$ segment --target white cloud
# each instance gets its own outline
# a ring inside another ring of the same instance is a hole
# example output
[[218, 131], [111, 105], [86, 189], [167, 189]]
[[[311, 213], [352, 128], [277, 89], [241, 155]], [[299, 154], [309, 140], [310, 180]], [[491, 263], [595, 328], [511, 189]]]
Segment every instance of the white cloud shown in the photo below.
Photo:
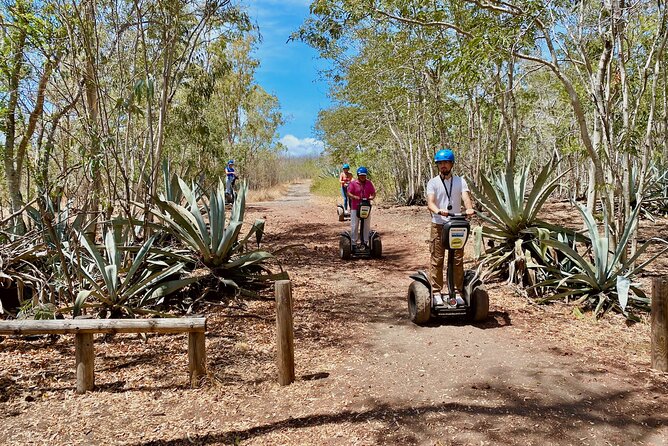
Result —
[[282, 137], [280, 141], [287, 149], [287, 154], [294, 157], [307, 156], [317, 156], [321, 154], [324, 148], [324, 143], [321, 141], [314, 138], [298, 138], [293, 135], [289, 134]]

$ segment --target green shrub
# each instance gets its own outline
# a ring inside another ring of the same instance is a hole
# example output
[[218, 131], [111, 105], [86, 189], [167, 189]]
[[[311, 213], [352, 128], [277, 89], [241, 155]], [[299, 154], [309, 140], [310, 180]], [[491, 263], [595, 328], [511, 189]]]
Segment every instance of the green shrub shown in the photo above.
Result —
[[[243, 238], [240, 237], [245, 209], [247, 185], [244, 181], [231, 209], [229, 218], [226, 218], [224, 186], [221, 180], [210, 194], [207, 201], [202, 197], [198, 199], [188, 185], [179, 177], [179, 184], [188, 207], [168, 200], [163, 196], [157, 199], [153, 213], [163, 222], [165, 230], [172, 232], [178, 241], [190, 250], [203, 265], [209, 268], [219, 281], [225, 285], [237, 288], [243, 283], [254, 283], [287, 278], [287, 273], [273, 274], [262, 265], [275, 257], [271, 253], [258, 249], [264, 232], [264, 220], [256, 220]], [[258, 248], [252, 248], [254, 242]]]
[[197, 278], [180, 279], [179, 274], [185, 266], [181, 261], [170, 265], [163, 256], [150, 253], [156, 236], [149, 238], [129, 262], [123, 259], [122, 250], [115, 239], [113, 230], [107, 230], [104, 239], [104, 257], [83, 232], [79, 232], [79, 240], [87, 253], [70, 253], [70, 257], [83, 277], [81, 290], [78, 294], [72, 310], [73, 315], [77, 316], [83, 308], [96, 308], [101, 317], [117, 318], [139, 314], [151, 314], [156, 312], [150, 308], [161, 302], [164, 296], [195, 282]]
[[314, 178], [311, 187], [311, 193], [319, 196], [328, 197], [341, 197], [341, 186], [339, 181], [338, 176], [334, 177], [330, 176], [321, 176], [317, 178]]
[[650, 256], [640, 264], [636, 264], [639, 258], [647, 249], [654, 240], [665, 244], [665, 240], [655, 239], [649, 240], [639, 247], [633, 256], [627, 258], [627, 249], [638, 223], [639, 206], [635, 208], [627, 223], [616, 247], [612, 250], [610, 239], [608, 219], [606, 214], [603, 221], [604, 233], [600, 234], [593, 215], [578, 204], [577, 208], [585, 220], [589, 238], [584, 247], [573, 241], [567, 242], [550, 238], [541, 240], [542, 245], [553, 248], [563, 254], [561, 260], [546, 267], [550, 277], [538, 285], [550, 289], [557, 293], [546, 300], [576, 297], [575, 304], [582, 305], [593, 309], [595, 315], [599, 315], [611, 309], [617, 309], [630, 318], [634, 316], [626, 310], [630, 306], [649, 311], [649, 300], [633, 281], [634, 277], [647, 265], [668, 250], [668, 247]]
[[[505, 174], [491, 177], [481, 176], [481, 186], [470, 185], [475, 197], [486, 212], [478, 214], [483, 221], [481, 229], [474, 228], [474, 234], [476, 257], [481, 258], [489, 272], [506, 277], [513, 282], [532, 285], [536, 284], [535, 271], [528, 268], [541, 263], [540, 240], [549, 237], [550, 231], [555, 229], [566, 230], [539, 220], [537, 216], [543, 205], [557, 185], [559, 180], [563, 174], [549, 181], [550, 174], [554, 169], [554, 162], [549, 162], [538, 174], [531, 189], [527, 194], [529, 170], [528, 166], [516, 174], [509, 164], [506, 169]], [[483, 237], [489, 239], [488, 249], [483, 253]]]

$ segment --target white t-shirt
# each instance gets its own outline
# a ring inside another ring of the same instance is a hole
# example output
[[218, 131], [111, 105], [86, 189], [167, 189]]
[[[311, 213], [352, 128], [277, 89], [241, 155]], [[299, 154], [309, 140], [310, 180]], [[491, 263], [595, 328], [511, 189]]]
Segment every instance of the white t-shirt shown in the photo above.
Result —
[[[461, 177], [452, 175], [451, 179], [447, 179], [443, 181], [439, 175], [429, 180], [427, 185], [426, 194], [435, 196], [435, 204], [440, 209], [447, 210], [448, 205], [452, 205], [452, 209], [448, 210], [448, 214], [462, 213], [462, 193], [469, 191], [466, 181]], [[432, 223], [442, 224], [448, 221], [448, 217], [443, 216], [436, 214], [432, 214]], [[446, 193], [446, 187], [452, 200], [448, 199], [448, 193]]]

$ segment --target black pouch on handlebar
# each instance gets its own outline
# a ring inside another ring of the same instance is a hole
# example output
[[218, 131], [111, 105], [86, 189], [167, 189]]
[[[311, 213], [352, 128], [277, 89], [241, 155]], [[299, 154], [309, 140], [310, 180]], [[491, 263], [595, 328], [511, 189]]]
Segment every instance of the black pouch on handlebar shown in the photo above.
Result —
[[369, 215], [371, 210], [371, 204], [369, 200], [367, 199], [362, 199], [359, 205], [357, 210], [358, 216], [360, 219], [364, 219], [368, 218]]
[[453, 249], [462, 249], [466, 243], [470, 230], [470, 223], [464, 216], [451, 216], [443, 226], [441, 237], [442, 245], [446, 250]]

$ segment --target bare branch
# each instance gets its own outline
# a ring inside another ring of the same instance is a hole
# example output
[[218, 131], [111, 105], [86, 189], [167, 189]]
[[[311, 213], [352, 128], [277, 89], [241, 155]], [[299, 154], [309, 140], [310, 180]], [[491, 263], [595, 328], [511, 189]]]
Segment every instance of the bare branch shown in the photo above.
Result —
[[400, 22], [405, 23], [423, 26], [430, 26], [441, 27], [454, 30], [459, 34], [469, 37], [472, 37], [472, 34], [464, 30], [458, 26], [454, 24], [447, 22], [437, 21], [425, 22], [420, 20], [397, 16], [378, 9], [374, 11], [380, 14], [391, 19], [396, 20]]

